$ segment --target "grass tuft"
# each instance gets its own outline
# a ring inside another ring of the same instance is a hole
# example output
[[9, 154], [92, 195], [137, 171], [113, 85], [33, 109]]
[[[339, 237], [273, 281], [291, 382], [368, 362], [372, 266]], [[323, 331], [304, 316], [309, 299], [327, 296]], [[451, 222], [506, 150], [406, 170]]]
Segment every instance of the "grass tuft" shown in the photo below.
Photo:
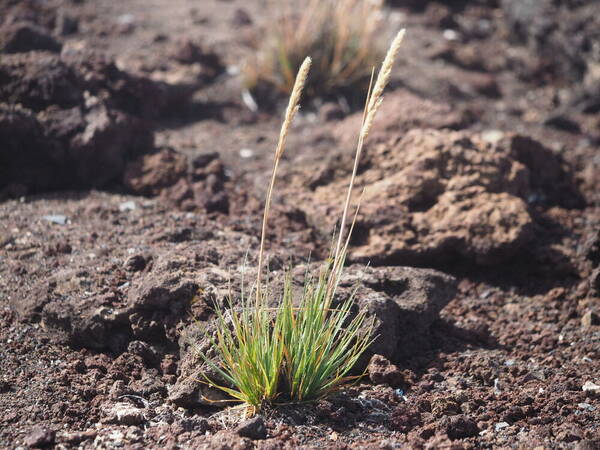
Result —
[[214, 360], [202, 352], [201, 357], [226, 383], [220, 384], [205, 376], [206, 383], [225, 392], [249, 407], [251, 414], [270, 404], [309, 401], [321, 398], [359, 377], [349, 376], [350, 371], [373, 340], [372, 333], [373, 323], [367, 319], [366, 311], [352, 312], [353, 295], [339, 306], [333, 303], [342, 274], [348, 246], [360, 204], [359, 200], [347, 233], [346, 225], [352, 197], [356, 172], [364, 144], [379, 106], [404, 34], [402, 29], [393, 41], [374, 83], [372, 75], [363, 115], [363, 119], [356, 150], [354, 167], [344, 204], [339, 235], [330, 257], [322, 266], [317, 276], [306, 274], [302, 292], [296, 295], [290, 273], [285, 276], [282, 293], [276, 295], [277, 307], [268, 308], [268, 299], [274, 296], [268, 281], [263, 282], [264, 239], [268, 225], [269, 210], [279, 162], [284, 150], [290, 125], [299, 107], [299, 102], [311, 64], [311, 58], [306, 58], [298, 71], [285, 115], [275, 155], [271, 179], [266, 198], [254, 291], [247, 296], [242, 285], [240, 306], [236, 308], [230, 303], [227, 309], [216, 304], [217, 328], [213, 335], [207, 335], [217, 356]]
[[327, 294], [329, 281], [332, 276], [333, 265], [332, 261], [323, 267], [316, 279], [309, 275], [306, 276], [299, 304], [295, 305], [293, 283], [290, 274], [285, 276], [283, 292], [277, 308], [255, 307], [249, 297], [244, 297], [238, 309], [229, 305], [228, 310], [217, 308], [217, 329], [214, 335], [209, 337], [212, 346], [218, 356], [218, 361], [205, 357], [205, 361], [227, 385], [219, 385], [206, 377], [205, 382], [225, 392], [250, 408], [251, 414], [268, 405], [311, 401], [325, 396], [345, 384], [360, 377], [347, 375], [366, 348], [371, 344], [372, 322], [367, 320], [365, 312], [361, 311], [352, 318], [353, 297], [333, 308], [331, 296]]
[[247, 63], [244, 70], [246, 85], [260, 99], [275, 92], [289, 94], [293, 90], [295, 76], [307, 54], [312, 56], [316, 72], [309, 78], [304, 94], [310, 97], [340, 95], [351, 96], [355, 93], [363, 91], [370, 76], [370, 68], [376, 65], [383, 57], [384, 49], [377, 38], [377, 34], [381, 35], [379, 27], [383, 14], [381, 0], [310, 0], [299, 2], [292, 0], [282, 0], [273, 3], [273, 10], [279, 13], [279, 18], [270, 22], [260, 43], [257, 58]]

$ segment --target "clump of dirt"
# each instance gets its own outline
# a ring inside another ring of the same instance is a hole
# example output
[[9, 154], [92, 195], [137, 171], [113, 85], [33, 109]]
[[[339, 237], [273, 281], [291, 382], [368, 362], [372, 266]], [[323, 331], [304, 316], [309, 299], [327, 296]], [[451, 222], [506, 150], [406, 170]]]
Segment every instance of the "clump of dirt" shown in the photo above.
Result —
[[123, 178], [123, 184], [133, 193], [144, 195], [158, 195], [167, 203], [184, 210], [193, 210], [200, 209], [209, 212], [229, 213], [229, 197], [225, 187], [228, 178], [223, 164], [218, 153], [209, 153], [196, 155], [193, 159], [168, 147], [154, 153], [143, 155], [127, 165]]

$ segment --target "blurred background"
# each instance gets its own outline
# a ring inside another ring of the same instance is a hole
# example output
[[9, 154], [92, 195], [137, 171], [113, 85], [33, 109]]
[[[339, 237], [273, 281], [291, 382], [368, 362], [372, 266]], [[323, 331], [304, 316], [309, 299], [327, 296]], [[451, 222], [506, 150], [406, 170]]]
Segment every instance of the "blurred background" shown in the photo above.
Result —
[[[591, 177], [599, 161], [581, 156], [599, 144], [600, 76], [599, 2], [595, 1], [559, 0], [390, 0], [288, 1], [184, 0], [164, 1], [6, 0], [0, 5], [1, 29], [0, 100], [2, 104], [1, 136], [3, 145], [0, 191], [3, 198], [63, 188], [115, 187], [132, 192], [150, 193], [123, 180], [128, 161], [166, 145], [189, 155], [216, 151], [233, 168], [262, 167], [263, 154], [271, 149], [277, 134], [277, 122], [298, 65], [307, 54], [315, 60], [299, 124], [316, 127], [340, 120], [361, 108], [372, 67], [377, 64], [391, 36], [402, 26], [409, 31], [391, 86], [405, 93], [396, 122], [413, 122], [411, 126], [428, 126], [478, 130], [494, 141], [505, 132], [526, 133], [560, 152], [568, 145], [571, 161], [580, 166], [584, 177]], [[432, 101], [448, 110], [447, 124], [432, 124], [428, 112], [416, 113], [410, 102]], [[292, 143], [292, 153], [301, 149]]]

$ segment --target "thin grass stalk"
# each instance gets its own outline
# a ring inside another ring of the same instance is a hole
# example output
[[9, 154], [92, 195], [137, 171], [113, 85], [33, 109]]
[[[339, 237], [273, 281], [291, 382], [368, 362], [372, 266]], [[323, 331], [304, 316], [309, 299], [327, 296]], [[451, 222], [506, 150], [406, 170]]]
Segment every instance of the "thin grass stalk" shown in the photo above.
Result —
[[275, 155], [271, 178], [265, 204], [262, 226], [257, 271], [256, 294], [256, 307], [258, 308], [261, 303], [261, 280], [263, 261], [265, 239], [271, 202], [278, 166], [284, 151], [287, 138], [291, 124], [299, 108], [299, 103], [301, 96], [311, 65], [311, 58], [307, 57], [302, 64], [298, 72], [292, 93], [290, 97], [281, 129]]
[[[337, 243], [335, 250], [333, 253], [333, 270], [334, 274], [338, 274], [338, 268], [340, 271], [343, 266], [341, 255], [341, 246], [344, 230], [352, 193], [352, 189], [362, 149], [362, 133], [359, 133], [359, 139], [355, 155], [353, 171], [346, 197], [341, 224], [339, 231]], [[374, 72], [374, 68], [371, 75], [371, 76], [364, 109], [363, 111], [362, 124], [365, 122], [368, 111], [367, 109], [369, 104], [373, 82]], [[327, 290], [330, 296], [333, 297], [336, 287], [338, 281], [336, 276], [333, 276], [329, 281]], [[351, 229], [352, 230], [358, 214], [358, 206], [355, 212], [353, 224], [352, 222]], [[348, 237], [349, 240], [351, 232], [350, 230]]]
[[356, 150], [353, 169], [349, 184], [343, 211], [341, 224], [335, 254], [334, 261], [338, 262], [342, 246], [343, 238], [353, 189], [358, 167], [364, 144], [365, 139], [368, 137], [375, 115], [381, 104], [383, 92], [390, 78], [393, 65], [403, 39], [405, 32], [403, 28], [396, 36], [391, 45], [385, 57], [375, 83], [369, 90], [368, 100], [367, 100]]

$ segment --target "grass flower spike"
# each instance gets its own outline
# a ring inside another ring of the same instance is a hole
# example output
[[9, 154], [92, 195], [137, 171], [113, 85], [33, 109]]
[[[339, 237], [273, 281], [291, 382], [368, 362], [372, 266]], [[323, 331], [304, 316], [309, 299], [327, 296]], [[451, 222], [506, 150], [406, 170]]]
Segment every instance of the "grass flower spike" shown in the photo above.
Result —
[[[335, 252], [336, 260], [343, 250], [342, 243], [355, 180], [358, 167], [365, 141], [368, 136], [377, 112], [383, 100], [382, 96], [385, 88], [389, 82], [392, 69], [405, 34], [405, 30], [403, 29], [398, 32], [389, 49], [383, 62], [374, 85], [370, 85], [365, 106], [361, 128], [359, 134], [353, 169], [349, 184], [341, 220], [340, 230], [337, 244]], [[349, 232], [347, 241], [351, 237]]]

